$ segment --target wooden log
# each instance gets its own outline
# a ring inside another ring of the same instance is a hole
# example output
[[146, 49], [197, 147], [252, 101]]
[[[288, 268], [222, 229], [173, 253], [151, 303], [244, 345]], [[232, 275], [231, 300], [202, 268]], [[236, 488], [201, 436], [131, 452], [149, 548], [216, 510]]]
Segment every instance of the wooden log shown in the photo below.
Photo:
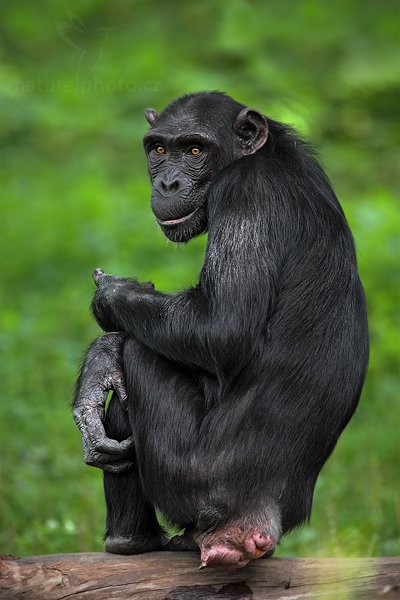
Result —
[[115, 555], [103, 553], [69, 554], [37, 556], [21, 559], [5, 556], [0, 562], [0, 600], [221, 600], [302, 600], [319, 599], [346, 600], [375, 598], [385, 600], [400, 598], [400, 558], [327, 559], [275, 558], [254, 561], [245, 568], [235, 572], [206, 569], [200, 572], [198, 554], [189, 552], [155, 552], [134, 556]]

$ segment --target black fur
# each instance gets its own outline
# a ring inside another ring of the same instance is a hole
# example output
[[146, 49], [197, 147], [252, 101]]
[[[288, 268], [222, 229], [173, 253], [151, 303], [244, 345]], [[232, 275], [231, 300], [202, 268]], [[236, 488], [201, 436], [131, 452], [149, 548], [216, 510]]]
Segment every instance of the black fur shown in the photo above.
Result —
[[[257, 111], [240, 131], [235, 130], [236, 117], [245, 107], [220, 93], [197, 93], [177, 100], [151, 122], [153, 127], [145, 137], [151, 180], [157, 183], [153, 192], [153, 207], [165, 234], [175, 241], [185, 241], [208, 229], [208, 246], [198, 285], [170, 296], [133, 282], [107, 276], [98, 288], [93, 303], [94, 314], [103, 328], [127, 333], [122, 360], [129, 400], [129, 416], [138, 466], [124, 475], [128, 482], [121, 488], [117, 475], [106, 475], [108, 506], [124, 506], [118, 517], [111, 534], [144, 533], [149, 524], [154, 529], [153, 517], [143, 512], [146, 506], [158, 507], [170, 522], [207, 530], [222, 521], [268, 520], [277, 537], [309, 518], [316, 478], [357, 406], [369, 357], [365, 298], [358, 275], [353, 239], [342, 210], [328, 180], [310, 149], [290, 128], [267, 118], [269, 129], [267, 143], [254, 141], [266, 130]], [[182, 130], [202, 135], [202, 164], [168, 146]], [[162, 196], [166, 174], [171, 167], [177, 171], [175, 184], [183, 193]], [[182, 224], [163, 226], [163, 221], [179, 217], [198, 209], [195, 215]], [[167, 156], [149, 156], [160, 139], [166, 143]], [[130, 493], [140, 480], [141, 494]]]

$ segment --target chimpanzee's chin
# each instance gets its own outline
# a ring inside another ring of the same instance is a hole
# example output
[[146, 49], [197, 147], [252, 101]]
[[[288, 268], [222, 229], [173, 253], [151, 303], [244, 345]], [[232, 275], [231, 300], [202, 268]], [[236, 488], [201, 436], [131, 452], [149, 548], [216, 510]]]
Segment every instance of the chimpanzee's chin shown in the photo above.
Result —
[[185, 243], [200, 233], [202, 231], [198, 231], [192, 227], [188, 226], [177, 226], [160, 226], [165, 236], [171, 241], [177, 243]]
[[190, 240], [192, 236], [191, 237], [190, 233], [183, 232], [176, 230], [171, 230], [171, 228], [166, 229], [168, 228], [161, 227], [162, 230], [166, 238], [171, 241], [175, 243], [185, 243]]
[[196, 210], [189, 220], [178, 224], [164, 225], [159, 222], [161, 229], [166, 237], [171, 241], [177, 243], [186, 243], [191, 239], [203, 233], [207, 230], [207, 218], [206, 207], [202, 206]]

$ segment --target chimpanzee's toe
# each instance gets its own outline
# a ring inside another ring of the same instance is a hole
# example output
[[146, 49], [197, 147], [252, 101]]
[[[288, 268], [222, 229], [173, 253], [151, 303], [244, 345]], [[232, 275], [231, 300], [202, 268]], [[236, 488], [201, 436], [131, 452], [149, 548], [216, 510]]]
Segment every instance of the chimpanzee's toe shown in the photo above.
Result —
[[273, 556], [273, 555], [275, 551], [275, 547], [268, 551], [259, 558], [263, 559], [267, 559]]
[[199, 551], [199, 546], [194, 540], [191, 534], [186, 532], [182, 535], [177, 535], [173, 537], [164, 545], [163, 549], [169, 551]]
[[158, 534], [151, 534], [147, 535], [143, 534], [137, 534], [133, 535], [126, 535], [108, 536], [105, 540], [104, 547], [106, 552], [118, 554], [126, 554], [124, 555], [143, 553], [162, 549], [162, 537]]

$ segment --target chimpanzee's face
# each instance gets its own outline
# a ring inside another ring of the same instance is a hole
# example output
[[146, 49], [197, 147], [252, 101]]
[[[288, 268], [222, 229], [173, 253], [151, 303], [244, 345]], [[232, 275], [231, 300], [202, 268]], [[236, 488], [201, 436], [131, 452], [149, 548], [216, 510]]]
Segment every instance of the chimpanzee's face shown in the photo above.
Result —
[[[234, 160], [256, 151], [262, 145], [254, 146], [254, 126], [249, 119], [249, 109], [245, 109], [238, 103], [219, 109], [217, 100], [214, 107], [205, 107], [200, 98], [198, 104], [190, 107], [173, 104], [174, 110], [169, 107], [159, 116], [151, 108], [146, 113], [146, 117], [153, 128], [144, 135], [144, 145], [148, 160], [148, 165], [152, 188], [151, 204], [153, 212], [165, 236], [174, 242], [184, 242], [207, 230], [207, 193], [215, 177], [221, 169]], [[259, 115], [265, 121], [266, 142], [268, 130], [265, 118]], [[238, 125], [238, 115], [243, 114]]]
[[157, 126], [146, 135], [144, 140], [152, 186], [151, 206], [157, 220], [166, 237], [173, 241], [184, 242], [207, 229], [207, 193], [213, 179], [221, 167], [221, 151], [211, 133], [205, 128], [177, 125], [171, 128]]

